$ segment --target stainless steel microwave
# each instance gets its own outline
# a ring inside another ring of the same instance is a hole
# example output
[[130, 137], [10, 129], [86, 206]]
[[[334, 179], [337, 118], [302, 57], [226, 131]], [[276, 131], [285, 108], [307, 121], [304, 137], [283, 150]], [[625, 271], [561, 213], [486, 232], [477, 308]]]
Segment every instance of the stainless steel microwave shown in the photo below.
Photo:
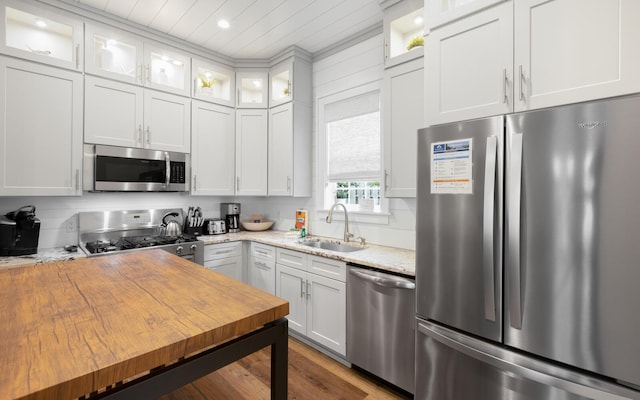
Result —
[[189, 154], [134, 148], [129, 148], [113, 146], [84, 144], [83, 189], [89, 191], [96, 191], [177, 192], [189, 190], [190, 159]]

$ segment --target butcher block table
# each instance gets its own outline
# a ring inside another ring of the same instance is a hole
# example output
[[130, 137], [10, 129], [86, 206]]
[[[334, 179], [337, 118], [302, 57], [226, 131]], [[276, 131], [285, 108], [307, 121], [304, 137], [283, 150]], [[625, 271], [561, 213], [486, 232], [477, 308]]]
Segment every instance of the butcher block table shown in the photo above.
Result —
[[287, 323], [284, 317], [290, 311], [288, 302], [161, 250], [148, 250], [66, 261], [0, 271], [0, 399], [70, 399], [82, 396], [113, 399], [155, 398], [264, 347], [271, 345], [271, 398], [285, 399], [287, 391]]

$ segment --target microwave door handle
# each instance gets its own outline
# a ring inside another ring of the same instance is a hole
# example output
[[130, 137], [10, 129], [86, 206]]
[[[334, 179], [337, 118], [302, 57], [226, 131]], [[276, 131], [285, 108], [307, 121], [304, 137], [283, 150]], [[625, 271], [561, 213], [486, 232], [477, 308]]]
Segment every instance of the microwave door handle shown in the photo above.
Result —
[[168, 152], [165, 152], [165, 181], [162, 187], [166, 189], [169, 184], [170, 180], [170, 168], [171, 166], [170, 161], [170, 157]]

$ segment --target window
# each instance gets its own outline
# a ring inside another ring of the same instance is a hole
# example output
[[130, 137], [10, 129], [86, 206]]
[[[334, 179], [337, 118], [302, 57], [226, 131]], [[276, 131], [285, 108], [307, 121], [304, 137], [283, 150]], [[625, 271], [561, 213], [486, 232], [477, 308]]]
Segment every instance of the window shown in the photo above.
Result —
[[[330, 96], [319, 101], [320, 158], [324, 161], [321, 171], [324, 171], [323, 182], [324, 207], [328, 208], [337, 201], [343, 203], [351, 211], [368, 211], [380, 212], [383, 204], [380, 187], [381, 173], [381, 131], [380, 108], [380, 92], [378, 84], [372, 84]], [[372, 201], [362, 202], [364, 198]]]

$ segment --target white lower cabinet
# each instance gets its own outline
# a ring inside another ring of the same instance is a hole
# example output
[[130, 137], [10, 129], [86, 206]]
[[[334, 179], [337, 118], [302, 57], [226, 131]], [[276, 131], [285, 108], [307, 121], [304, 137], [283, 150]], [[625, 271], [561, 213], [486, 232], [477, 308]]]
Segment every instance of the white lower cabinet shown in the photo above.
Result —
[[290, 329], [303, 335], [329, 349], [341, 355], [346, 356], [346, 266], [344, 262], [328, 259], [294, 251], [278, 248], [276, 252], [276, 295], [290, 302], [290, 312], [288, 317]]
[[41, 195], [46, 196], [56, 195], [65, 196], [81, 194], [82, 138], [82, 113], [83, 83], [81, 74], [48, 66], [6, 57], [0, 57], [0, 150], [0, 195], [19, 196]]
[[204, 253], [204, 266], [209, 269], [241, 281], [243, 280], [243, 267], [242, 246], [242, 242], [232, 242], [230, 243], [213, 244], [205, 246]]
[[248, 276], [248, 283], [257, 288], [274, 295], [276, 294], [275, 273], [275, 248], [272, 246], [251, 242], [249, 253], [249, 258], [247, 270]]

